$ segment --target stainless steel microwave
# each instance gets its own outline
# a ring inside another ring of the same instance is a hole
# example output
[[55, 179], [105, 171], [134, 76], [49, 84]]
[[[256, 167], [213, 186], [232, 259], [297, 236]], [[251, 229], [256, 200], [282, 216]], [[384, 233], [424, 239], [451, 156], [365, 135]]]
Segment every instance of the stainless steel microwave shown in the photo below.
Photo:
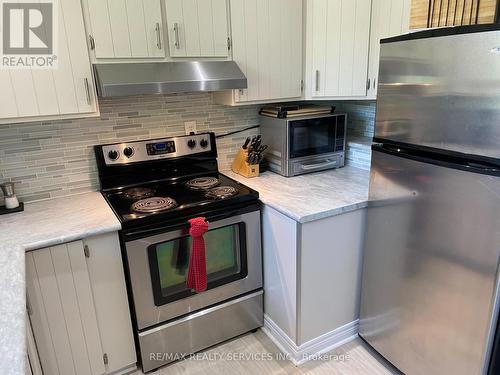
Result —
[[269, 145], [266, 155], [270, 170], [285, 176], [291, 176], [344, 166], [347, 119], [347, 115], [342, 113], [328, 114], [287, 118], [276, 118], [260, 115], [260, 126], [262, 138], [262, 142]]

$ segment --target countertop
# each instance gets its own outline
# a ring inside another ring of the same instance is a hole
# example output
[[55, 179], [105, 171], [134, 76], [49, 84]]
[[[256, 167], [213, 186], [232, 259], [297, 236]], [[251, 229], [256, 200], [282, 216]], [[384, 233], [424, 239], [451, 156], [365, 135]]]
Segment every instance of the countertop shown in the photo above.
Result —
[[0, 216], [0, 354], [2, 360], [0, 364], [0, 374], [24, 374], [25, 352], [25, 251], [36, 249], [76, 240], [95, 235], [120, 230], [120, 223], [102, 196], [99, 192], [91, 192], [72, 196], [25, 204], [25, 211], [18, 213], [14, 213]]
[[284, 177], [272, 172], [264, 172], [260, 176], [252, 178], [246, 178], [231, 171], [223, 171], [222, 173], [259, 192], [260, 198], [262, 202], [300, 223], [304, 223], [340, 214], [362, 208], [367, 206], [369, 179], [369, 171], [350, 166], [346, 167], [292, 177]]
[[[120, 230], [120, 223], [100, 193], [94, 192], [25, 204], [25, 212], [0, 215], [0, 355], [3, 360], [0, 363], [0, 374], [24, 374], [25, 354], [25, 253], [27, 251], [81, 239], [86, 237]], [[231, 172], [221, 172], [228, 176], [258, 191], [262, 202], [301, 223], [312, 221], [354, 210], [366, 206], [368, 191], [369, 172], [350, 166], [343, 168], [288, 178], [268, 171], [255, 178], [248, 179]]]

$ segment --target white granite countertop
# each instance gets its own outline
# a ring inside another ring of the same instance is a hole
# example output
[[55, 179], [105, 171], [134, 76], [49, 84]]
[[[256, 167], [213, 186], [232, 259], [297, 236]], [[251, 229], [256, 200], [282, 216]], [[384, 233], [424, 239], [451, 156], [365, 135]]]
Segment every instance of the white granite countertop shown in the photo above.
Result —
[[261, 201], [265, 204], [301, 223], [309, 222], [366, 207], [368, 197], [369, 171], [349, 166], [341, 168], [287, 178], [272, 172], [265, 172], [258, 177], [246, 178], [231, 171], [222, 171], [226, 175], [259, 192]]
[[99, 192], [93, 192], [61, 198], [25, 204], [25, 211], [18, 213], [14, 213], [0, 216], [0, 355], [0, 374], [24, 374], [25, 354], [25, 251], [81, 239], [90, 236], [120, 230], [120, 223], [102, 196]]

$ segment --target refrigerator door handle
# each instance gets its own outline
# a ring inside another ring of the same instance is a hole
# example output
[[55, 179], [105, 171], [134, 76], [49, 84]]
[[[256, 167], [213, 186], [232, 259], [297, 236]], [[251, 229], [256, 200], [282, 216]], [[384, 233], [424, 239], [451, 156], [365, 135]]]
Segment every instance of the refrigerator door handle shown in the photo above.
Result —
[[372, 150], [395, 156], [449, 168], [467, 171], [469, 172], [495, 176], [500, 177], [500, 160], [498, 163], [468, 158], [466, 155], [462, 156], [433, 152], [429, 150], [405, 148], [400, 146], [385, 144], [372, 144]]

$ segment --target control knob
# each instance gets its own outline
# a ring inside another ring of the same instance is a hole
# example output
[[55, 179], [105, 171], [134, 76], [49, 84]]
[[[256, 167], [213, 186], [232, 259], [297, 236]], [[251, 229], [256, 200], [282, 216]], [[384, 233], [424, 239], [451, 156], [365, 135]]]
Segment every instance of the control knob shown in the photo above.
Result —
[[196, 141], [194, 139], [190, 139], [187, 143], [188, 147], [191, 149], [193, 149], [196, 145]]
[[203, 148], [206, 148], [208, 145], [208, 141], [206, 139], [202, 139], [200, 142], [200, 146]]
[[130, 158], [134, 153], [134, 149], [131, 147], [125, 147], [123, 151], [123, 154], [128, 158]]
[[114, 160], [118, 159], [119, 154], [118, 153], [116, 150], [110, 150], [108, 153], [108, 155], [109, 159]]

